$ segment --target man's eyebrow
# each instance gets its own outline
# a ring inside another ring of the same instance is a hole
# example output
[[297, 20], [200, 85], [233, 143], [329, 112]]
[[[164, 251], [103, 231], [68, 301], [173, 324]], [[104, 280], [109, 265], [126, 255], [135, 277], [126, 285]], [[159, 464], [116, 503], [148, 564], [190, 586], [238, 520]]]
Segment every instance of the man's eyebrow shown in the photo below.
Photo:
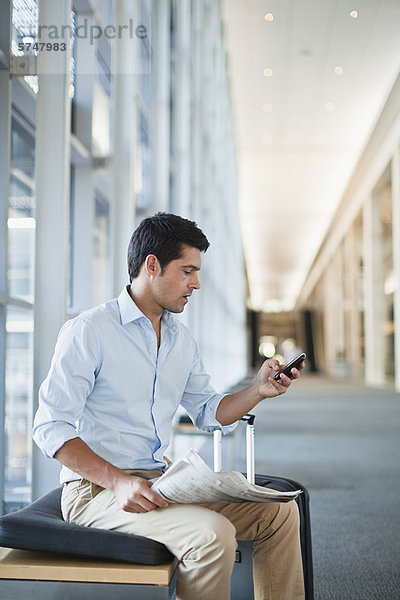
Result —
[[190, 264], [188, 265], [183, 265], [182, 268], [185, 269], [192, 269], [198, 271], [200, 270], [200, 267], [195, 265]]

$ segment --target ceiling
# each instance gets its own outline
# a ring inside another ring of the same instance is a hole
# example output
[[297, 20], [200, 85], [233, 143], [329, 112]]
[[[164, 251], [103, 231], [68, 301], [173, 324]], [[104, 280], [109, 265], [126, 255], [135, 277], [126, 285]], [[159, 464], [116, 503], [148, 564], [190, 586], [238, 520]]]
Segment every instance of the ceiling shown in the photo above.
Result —
[[272, 311], [291, 310], [352, 172], [400, 69], [400, 0], [226, 0], [222, 0], [222, 6], [238, 151], [240, 215], [250, 292], [250, 306], [256, 310]]

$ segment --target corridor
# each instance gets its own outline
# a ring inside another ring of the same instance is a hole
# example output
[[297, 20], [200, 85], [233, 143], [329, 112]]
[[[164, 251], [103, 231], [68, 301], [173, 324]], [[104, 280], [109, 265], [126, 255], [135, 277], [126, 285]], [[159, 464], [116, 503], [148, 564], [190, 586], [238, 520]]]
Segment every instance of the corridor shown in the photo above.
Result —
[[[293, 478], [310, 490], [316, 600], [400, 600], [400, 520], [397, 509], [400, 491], [400, 0], [349, 3], [336, 0], [275, 1], [219, 0], [6, 0], [0, 2], [0, 442], [0, 517], [18, 511], [59, 486], [60, 462], [51, 458], [68, 441], [62, 436], [47, 455], [31, 440], [40, 389], [47, 376], [61, 326], [122, 295], [150, 256], [164, 284], [164, 238], [157, 233], [145, 253], [127, 264], [128, 241], [142, 222], [162, 212], [194, 221], [207, 238], [207, 254], [201, 254], [200, 290], [190, 277], [199, 270], [198, 257], [184, 266], [177, 303], [154, 304], [175, 313], [191, 334], [197, 357], [187, 371], [178, 368], [188, 357], [186, 345], [178, 359], [165, 361], [171, 388], [180, 380], [184, 399], [201, 359], [216, 391], [229, 390], [267, 357], [285, 363], [299, 351], [307, 353], [307, 371], [285, 396], [256, 406], [256, 472]], [[121, 469], [161, 466], [156, 457], [161, 448], [156, 380], [160, 373], [154, 333], [163, 340], [164, 333], [149, 319], [151, 338], [137, 338], [140, 360], [150, 358], [153, 371], [144, 373], [130, 354], [121, 352], [147, 382], [142, 396], [136, 379], [122, 391], [133, 391], [128, 403], [131, 421], [116, 424], [115, 454], [95, 436], [92, 450]], [[69, 410], [72, 402], [89, 411], [103, 363], [99, 359], [76, 398], [72, 396], [50, 425], [80, 436], [84, 431]], [[244, 423], [224, 441], [223, 469], [246, 470]], [[212, 435], [203, 431], [173, 439], [171, 459], [192, 444], [212, 466]], [[81, 380], [80, 370], [92, 356], [89, 336], [76, 355], [71, 340], [71, 371], [63, 389]], [[118, 409], [113, 388], [103, 415], [105, 426]], [[135, 372], [118, 364], [118, 384]], [[157, 291], [150, 271], [142, 289]], [[131, 289], [132, 312], [144, 308]], [[184, 241], [170, 257], [191, 248], [191, 239]], [[125, 452], [125, 433], [132, 442], [133, 452]], [[115, 343], [115, 374], [120, 343]], [[151, 415], [144, 430], [141, 418]]]

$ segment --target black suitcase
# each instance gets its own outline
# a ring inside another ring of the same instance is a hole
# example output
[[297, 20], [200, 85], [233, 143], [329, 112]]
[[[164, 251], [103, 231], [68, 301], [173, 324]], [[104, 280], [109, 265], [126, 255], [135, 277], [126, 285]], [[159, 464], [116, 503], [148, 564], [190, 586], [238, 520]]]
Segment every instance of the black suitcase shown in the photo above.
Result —
[[[247, 479], [252, 483], [263, 486], [267, 486], [282, 491], [294, 491], [300, 489], [304, 492], [295, 499], [298, 505], [300, 517], [300, 532], [305, 591], [305, 600], [313, 600], [314, 596], [313, 581], [313, 570], [309, 499], [309, 494], [306, 488], [296, 481], [282, 477], [254, 474], [254, 415], [245, 415], [242, 420], [246, 421], [246, 439]], [[252, 565], [252, 555], [253, 543], [249, 541], [239, 541], [236, 559], [231, 582], [231, 600], [253, 600], [254, 596]], [[221, 441], [220, 430], [214, 433], [214, 470], [220, 470], [221, 458]]]

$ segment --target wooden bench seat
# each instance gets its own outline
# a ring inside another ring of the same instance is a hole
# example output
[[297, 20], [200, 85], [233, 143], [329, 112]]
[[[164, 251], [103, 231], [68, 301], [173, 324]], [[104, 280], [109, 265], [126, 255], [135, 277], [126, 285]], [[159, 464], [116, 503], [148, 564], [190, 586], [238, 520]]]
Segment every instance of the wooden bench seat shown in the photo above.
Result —
[[78, 558], [73, 556], [44, 552], [21, 550], [0, 547], [0, 599], [5, 600], [21, 600], [25, 597], [34, 600], [48, 600], [55, 598], [70, 598], [86, 600], [93, 598], [104, 600], [119, 599], [139, 600], [173, 599], [174, 595], [177, 561], [173, 560], [160, 565], [140, 565], [86, 558]]

